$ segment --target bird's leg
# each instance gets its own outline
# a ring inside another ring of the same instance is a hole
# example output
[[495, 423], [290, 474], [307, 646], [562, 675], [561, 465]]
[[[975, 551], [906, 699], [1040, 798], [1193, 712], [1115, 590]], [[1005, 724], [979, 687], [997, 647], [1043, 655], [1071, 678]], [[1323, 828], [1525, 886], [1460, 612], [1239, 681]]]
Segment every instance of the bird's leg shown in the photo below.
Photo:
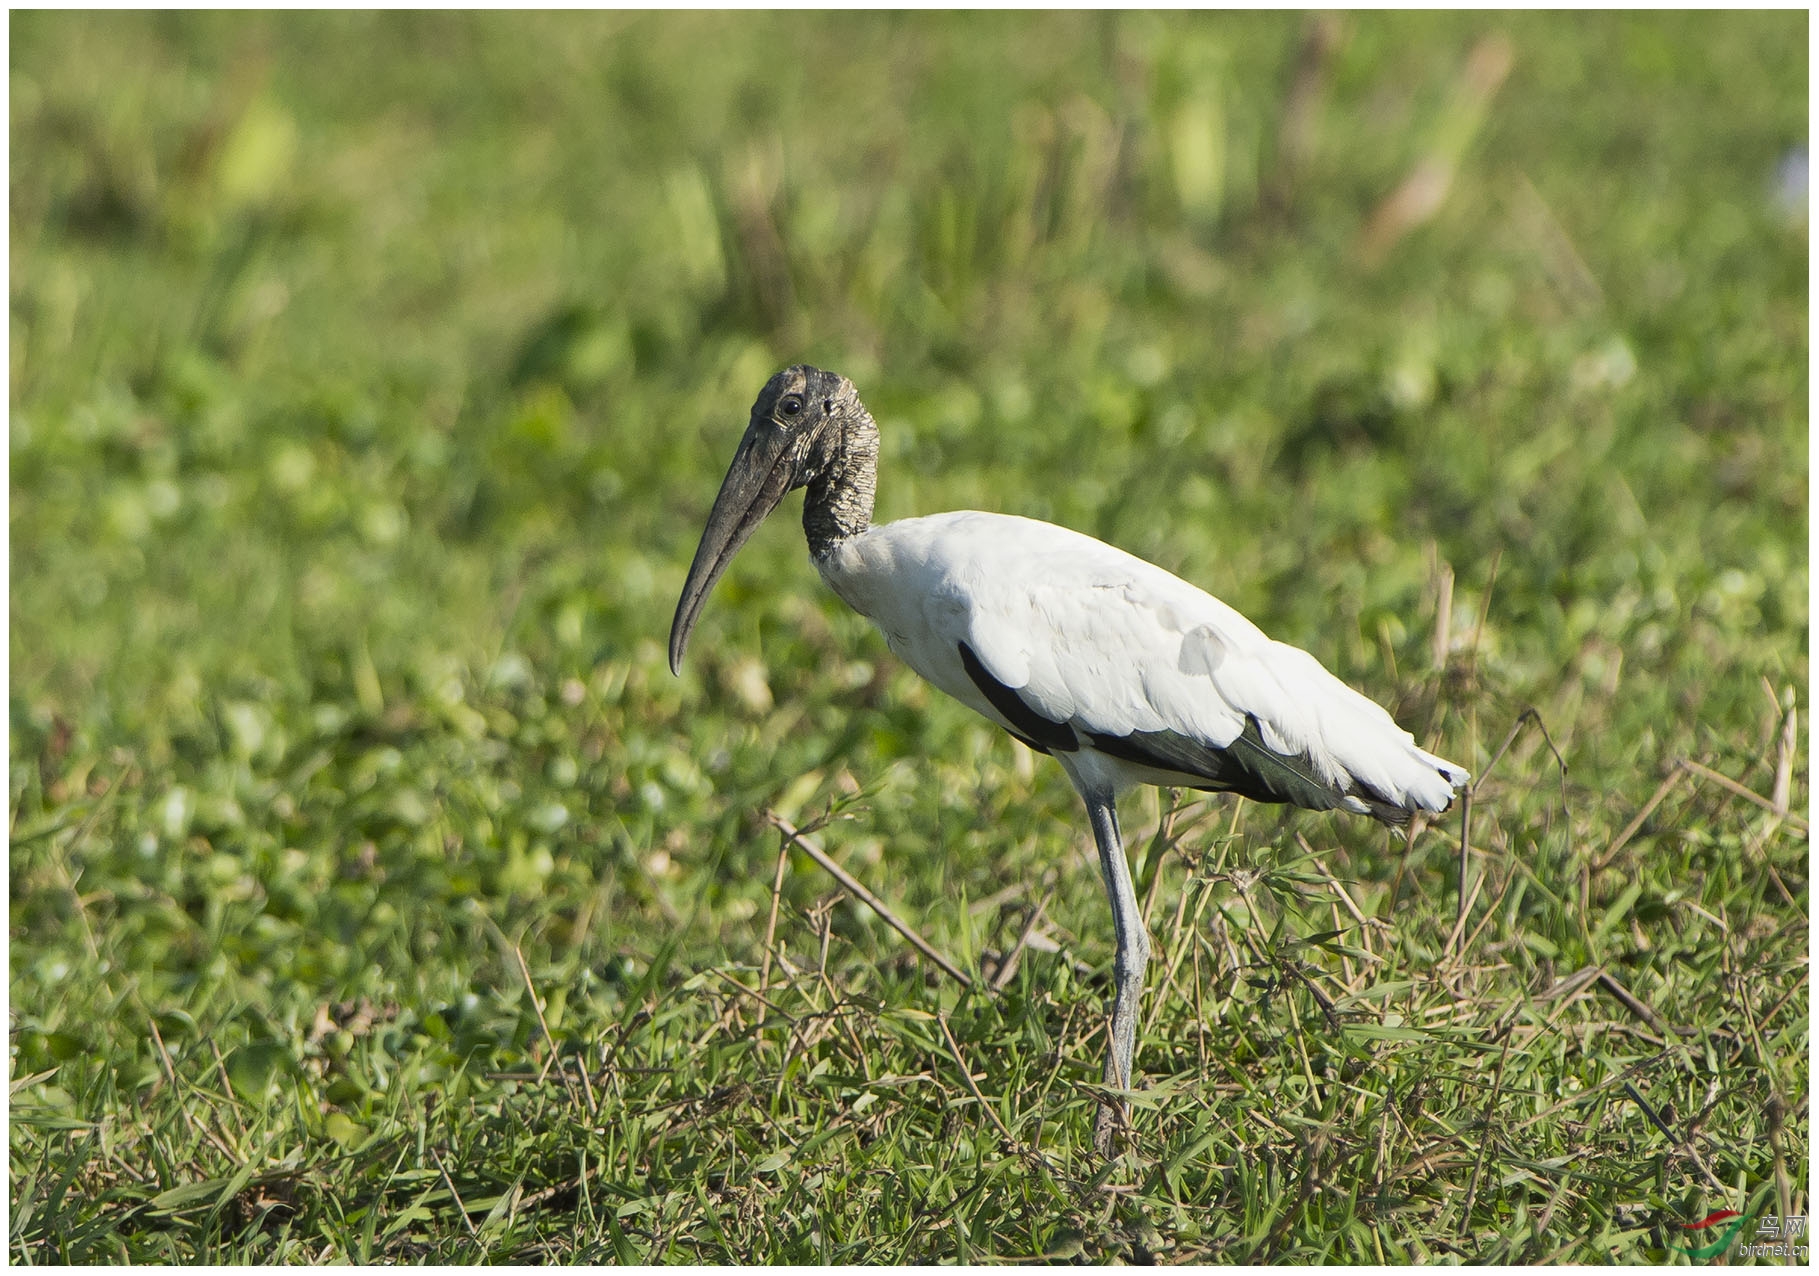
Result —
[[[1103, 1080], [1107, 1086], [1130, 1090], [1140, 1001], [1150, 948], [1122, 843], [1114, 801], [1110, 793], [1086, 798], [1107, 891], [1112, 908], [1117, 944], [1114, 966], [1115, 987], [1110, 1037]], [[1095, 1144], [1101, 1155], [1112, 1156], [1117, 1126], [1128, 1123], [1128, 1109], [1121, 1103], [1115, 1108], [1102, 1106], [1095, 1124]]]

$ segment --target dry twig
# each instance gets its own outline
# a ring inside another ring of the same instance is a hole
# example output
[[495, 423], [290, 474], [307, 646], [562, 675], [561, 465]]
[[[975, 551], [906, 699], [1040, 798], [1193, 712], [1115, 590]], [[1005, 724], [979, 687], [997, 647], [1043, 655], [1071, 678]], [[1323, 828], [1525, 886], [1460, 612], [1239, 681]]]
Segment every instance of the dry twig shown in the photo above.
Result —
[[970, 989], [974, 982], [959, 967], [933, 947], [861, 883], [849, 874], [808, 837], [773, 811], [766, 810], [763, 815], [789, 841], [803, 850], [840, 883], [875, 912], [920, 952], [963, 986]]

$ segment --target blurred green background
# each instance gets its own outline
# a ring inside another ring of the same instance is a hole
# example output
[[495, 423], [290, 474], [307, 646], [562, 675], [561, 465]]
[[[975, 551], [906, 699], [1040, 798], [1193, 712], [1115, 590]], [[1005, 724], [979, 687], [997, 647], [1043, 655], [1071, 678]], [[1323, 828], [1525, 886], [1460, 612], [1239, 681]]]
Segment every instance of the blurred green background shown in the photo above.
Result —
[[[1533, 734], [1511, 755], [1503, 850], [1563, 886], [1557, 913], [1509, 910], [1513, 989], [1590, 961], [1655, 963], [1680, 892], [1743, 892], [1765, 925], [1744, 964], [1804, 963], [1805, 844], [1758, 830], [1755, 807], [1668, 804], [1616, 862], [1587, 869], [1682, 755], [1770, 793], [1791, 695], [1808, 685], [1806, 15], [922, 14], [19, 14], [11, 16], [11, 1029], [14, 1099], [15, 1256], [302, 1257], [363, 1252], [298, 1200], [240, 1231], [206, 1141], [116, 1170], [85, 1139], [150, 1140], [178, 1080], [265, 1112], [245, 1164], [378, 1151], [407, 1091], [493, 1103], [482, 1069], [544, 1056], [512, 947], [525, 954], [556, 1037], [583, 1051], [652, 994], [716, 963], [759, 960], [776, 846], [754, 812], [808, 813], [866, 791], [826, 842], [945, 945], [970, 946], [951, 905], [1061, 872], [1060, 914], [1098, 962], [1110, 933], [1064, 779], [916, 682], [817, 582], [789, 516], [754, 539], [714, 596], [680, 681], [660, 648], [700, 524], [759, 385], [780, 365], [807, 360], [851, 375], [883, 427], [880, 519], [968, 506], [1045, 517], [1108, 539], [1196, 581], [1394, 708], [1432, 746], [1478, 771], [1531, 704], [1568, 762], [1570, 800]], [[1251, 812], [1265, 847], [1293, 851], [1294, 828], [1383, 880], [1399, 861], [1370, 830]], [[1408, 867], [1450, 926], [1450, 853], [1437, 842]], [[779, 1237], [651, 1256], [829, 1258]], [[840, 915], [854, 958], [889, 964], [894, 939], [850, 907]], [[800, 860], [785, 897], [805, 909], [831, 888]], [[1804, 1062], [1763, 1073], [1804, 1104]], [[1792, 798], [1805, 809], [1804, 733], [1793, 740]], [[1587, 921], [1641, 881], [1608, 933]], [[1804, 1043], [1804, 993], [1788, 1008], [1788, 1042]], [[369, 1257], [470, 1252], [389, 1248], [366, 1232]], [[1434, 1258], [1400, 1232], [1390, 1256]], [[292, 1252], [300, 1217], [327, 1230]]]

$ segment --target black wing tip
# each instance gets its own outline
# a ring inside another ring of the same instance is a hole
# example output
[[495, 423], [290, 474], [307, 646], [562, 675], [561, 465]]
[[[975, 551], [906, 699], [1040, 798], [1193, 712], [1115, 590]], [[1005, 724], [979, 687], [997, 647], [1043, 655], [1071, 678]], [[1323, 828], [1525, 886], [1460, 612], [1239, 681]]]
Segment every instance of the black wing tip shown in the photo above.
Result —
[[1347, 793], [1317, 778], [1308, 757], [1283, 755], [1265, 746], [1255, 716], [1249, 716], [1242, 734], [1224, 746], [1212, 745], [1175, 732], [1135, 732], [1121, 736], [1088, 733], [1092, 747], [1110, 756], [1162, 772], [1193, 777], [1203, 782], [1188, 786], [1205, 791], [1231, 792], [1258, 802], [1289, 805], [1312, 810], [1330, 810], [1342, 805]]

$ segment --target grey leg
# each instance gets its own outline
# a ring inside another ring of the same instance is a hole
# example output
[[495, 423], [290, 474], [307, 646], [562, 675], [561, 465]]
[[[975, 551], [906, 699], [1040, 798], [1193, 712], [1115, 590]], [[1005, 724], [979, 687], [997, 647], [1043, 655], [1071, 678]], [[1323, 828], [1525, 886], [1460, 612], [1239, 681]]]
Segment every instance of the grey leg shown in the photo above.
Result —
[[[1107, 794], [1085, 798], [1095, 837], [1108, 896], [1112, 907], [1117, 946], [1114, 966], [1115, 988], [1110, 1039], [1104, 1074], [1105, 1085], [1130, 1090], [1138, 1021], [1138, 1012], [1150, 948], [1123, 847], [1113, 798]], [[1095, 1125], [1095, 1144], [1101, 1155], [1112, 1156], [1118, 1124], [1128, 1124], [1128, 1110], [1102, 1107]]]

